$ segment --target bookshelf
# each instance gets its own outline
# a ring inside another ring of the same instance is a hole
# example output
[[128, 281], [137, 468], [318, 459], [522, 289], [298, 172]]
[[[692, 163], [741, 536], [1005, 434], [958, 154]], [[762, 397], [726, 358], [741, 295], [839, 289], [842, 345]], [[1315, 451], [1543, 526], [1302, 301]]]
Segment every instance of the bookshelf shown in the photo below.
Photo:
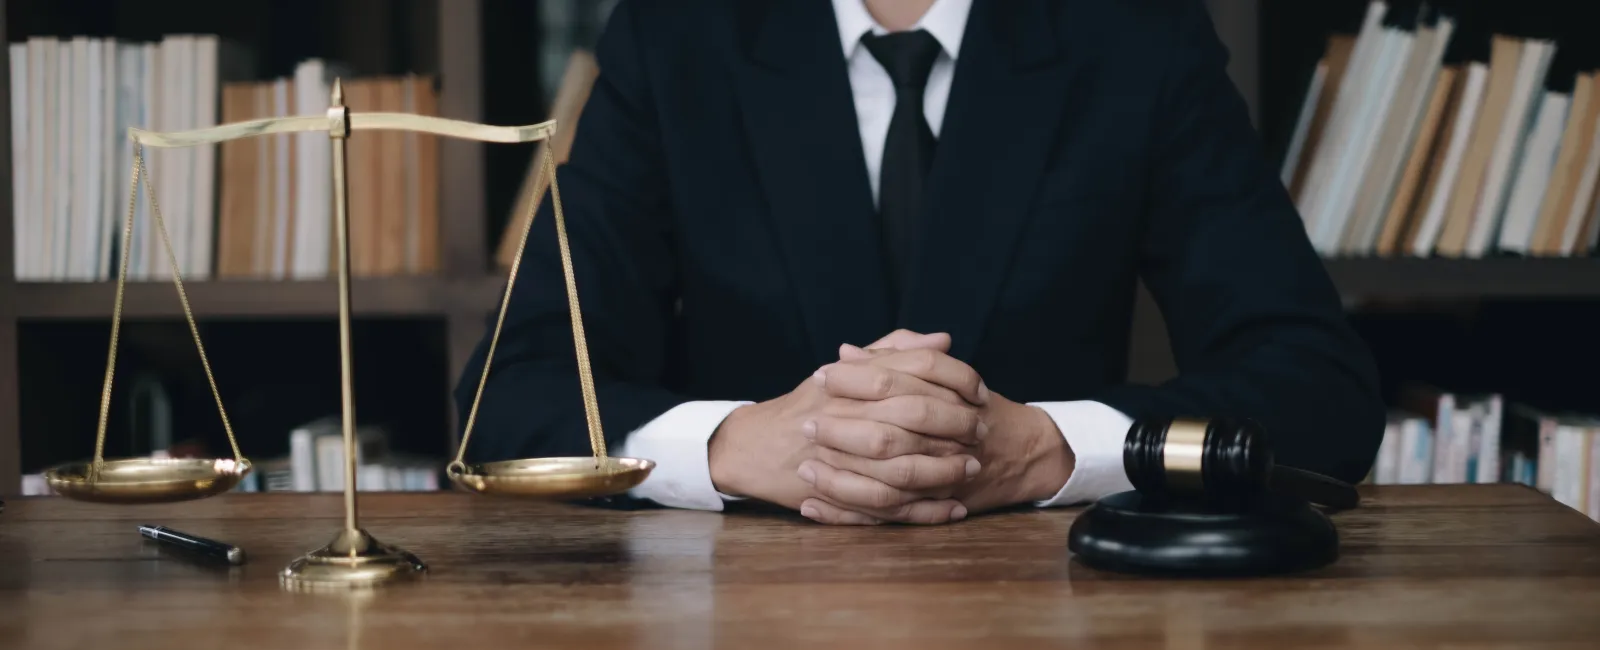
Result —
[[[439, 111], [443, 116], [501, 124], [542, 121], [553, 85], [551, 53], [580, 44], [598, 25], [585, 18], [578, 38], [519, 26], [574, 10], [588, 0], [337, 0], [245, 0], [237, 4], [176, 0], [109, 2], [63, 1], [42, 25], [7, 24], [13, 16], [49, 3], [44, 0], [0, 0], [0, 30], [14, 40], [31, 32], [72, 33], [75, 25], [59, 25], [61, 13], [115, 10], [76, 26], [76, 31], [154, 39], [162, 33], [138, 7], [163, 7], [185, 16], [176, 29], [225, 32], [266, 44], [267, 66], [280, 75], [288, 62], [335, 41], [340, 45], [324, 52], [362, 71], [385, 73], [416, 71], [437, 76]], [[483, 330], [484, 317], [497, 302], [503, 279], [490, 261], [532, 151], [492, 150], [471, 142], [443, 141], [439, 152], [440, 270], [430, 275], [357, 278], [352, 288], [357, 319], [434, 324], [441, 358], [430, 361], [429, 386], [444, 386], [437, 400], [449, 405], [449, 392]], [[1600, 303], [1600, 257], [1511, 257], [1494, 255], [1476, 258], [1332, 256], [1325, 264], [1356, 318], [1381, 303], [1385, 314], [1416, 309], [1420, 319], [1439, 304], [1472, 306], [1487, 303]], [[22, 384], [33, 380], [18, 348], [25, 329], [108, 322], [115, 288], [113, 282], [18, 281], [14, 278], [9, 96], [0, 109], [0, 273], [0, 495], [16, 493], [23, 468]], [[1351, 30], [1350, 10], [1334, 20], [1325, 6], [1293, 30], [1284, 28], [1281, 2], [1210, 2], [1223, 35], [1240, 56], [1231, 69], [1273, 151], [1282, 152], [1305, 89], [1307, 64], [1314, 64], [1331, 29]], [[196, 316], [200, 321], [267, 323], [262, 327], [294, 330], [303, 322], [333, 319], [338, 288], [333, 280], [230, 280], [184, 281]], [[1129, 378], [1153, 384], [1176, 373], [1158, 308], [1141, 292], [1129, 338]], [[124, 310], [128, 319], [182, 324], [182, 312], [171, 281], [150, 280], [128, 284]], [[284, 9], [256, 25], [216, 6]], [[296, 34], [287, 15], [306, 11], [322, 20], [311, 36]], [[1410, 369], [1419, 363], [1411, 357], [1383, 357], [1380, 364]], [[454, 448], [454, 417], [439, 425], [450, 434], [438, 447]], [[0, 65], [0, 90], [10, 91], [9, 69]]]
[[[540, 120], [537, 94], [498, 101], [494, 111], [485, 111], [485, 70], [485, 7], [503, 12], [510, 3], [493, 0], [246, 0], [234, 3], [175, 0], [147, 2], [81, 0], [50, 3], [26, 0], [0, 0], [0, 30], [13, 44], [33, 35], [68, 37], [82, 35], [151, 41], [167, 33], [215, 33], [256, 47], [258, 76], [287, 74], [286, 65], [309, 56], [344, 62], [354, 74], [428, 74], [437, 79], [438, 115], [482, 122], [487, 114], [530, 122]], [[485, 206], [494, 201], [486, 182], [484, 146], [470, 141], [439, 141], [440, 269], [430, 274], [358, 278], [352, 283], [354, 316], [371, 320], [399, 319], [442, 324], [445, 376], [433, 383], [451, 387], [482, 331], [484, 314], [494, 305], [504, 281], [489, 265], [489, 233], [495, 232]], [[0, 65], [1, 112], [0, 199], [0, 494], [17, 494], [24, 469], [20, 393], [31, 377], [19, 361], [20, 330], [110, 321], [115, 282], [17, 281], [15, 273], [12, 183], [10, 71]], [[198, 321], [298, 324], [337, 317], [337, 281], [330, 278], [305, 280], [237, 279], [186, 280], [184, 286]], [[171, 280], [130, 281], [125, 290], [124, 318], [182, 324], [182, 310]], [[532, 153], [531, 149], [498, 155], [520, 167]], [[448, 428], [453, 446], [453, 416], [440, 423]], [[449, 404], [449, 388], [435, 398]], [[94, 407], [92, 394], [83, 406]]]

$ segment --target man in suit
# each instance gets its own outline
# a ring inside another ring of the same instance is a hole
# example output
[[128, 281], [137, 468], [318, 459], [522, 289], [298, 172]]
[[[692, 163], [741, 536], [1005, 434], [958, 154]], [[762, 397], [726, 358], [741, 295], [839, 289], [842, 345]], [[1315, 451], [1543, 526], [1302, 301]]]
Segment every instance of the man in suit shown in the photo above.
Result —
[[[777, 503], [826, 524], [943, 523], [1004, 506], [1076, 504], [1130, 487], [1122, 467], [1121, 444], [1132, 420], [1181, 414], [1255, 417], [1272, 433], [1279, 461], [1354, 482], [1367, 473], [1384, 421], [1371, 358], [1351, 328], [1290, 200], [1258, 145], [1202, 0], [622, 0], [596, 50], [600, 70], [559, 182], [605, 437], [612, 453], [660, 463], [632, 496], [666, 506], [715, 510], [742, 498]], [[550, 201], [536, 218], [475, 424], [472, 457], [586, 456], [589, 449]], [[1167, 322], [1180, 375], [1159, 387], [1124, 383], [1128, 329], [1136, 280], [1147, 283]], [[478, 387], [487, 338], [457, 387], [463, 419]]]

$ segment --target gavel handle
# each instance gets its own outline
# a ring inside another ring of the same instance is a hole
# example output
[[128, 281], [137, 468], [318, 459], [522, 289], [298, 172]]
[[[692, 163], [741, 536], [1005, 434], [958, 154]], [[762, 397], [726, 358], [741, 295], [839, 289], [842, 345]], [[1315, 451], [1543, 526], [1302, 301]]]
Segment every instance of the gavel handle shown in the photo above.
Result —
[[1298, 468], [1279, 465], [1274, 467], [1271, 484], [1274, 490], [1279, 490], [1302, 497], [1313, 503], [1336, 509], [1352, 509], [1358, 507], [1360, 498], [1354, 486], [1330, 477]]

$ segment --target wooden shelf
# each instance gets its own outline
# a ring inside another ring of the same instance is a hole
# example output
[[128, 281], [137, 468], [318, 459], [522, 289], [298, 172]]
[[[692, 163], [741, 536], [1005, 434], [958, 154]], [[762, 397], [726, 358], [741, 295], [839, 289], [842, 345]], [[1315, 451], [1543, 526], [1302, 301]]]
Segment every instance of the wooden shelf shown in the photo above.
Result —
[[1325, 261], [1329, 272], [1342, 293], [1355, 298], [1457, 299], [1538, 298], [1600, 298], [1600, 258], [1494, 258], [1472, 259], [1422, 258], [1366, 258], [1332, 259]]
[[[338, 313], [338, 282], [334, 280], [280, 281], [268, 280], [217, 280], [183, 283], [192, 311], [197, 319], [224, 317], [335, 317]], [[495, 304], [504, 279], [493, 276], [465, 280], [422, 277], [359, 278], [352, 281], [352, 311], [357, 316], [446, 316], [464, 310], [482, 311]], [[116, 286], [114, 282], [26, 282], [13, 285], [14, 313], [20, 320], [72, 319], [109, 319], [113, 312]], [[123, 318], [183, 318], [182, 305], [172, 281], [132, 281], [125, 286]]]
[[[1326, 265], [1340, 291], [1355, 298], [1600, 298], [1600, 258], [1386, 259], [1327, 259]], [[356, 316], [444, 316], [465, 311], [485, 313], [497, 303], [504, 277], [486, 274], [477, 278], [453, 279], [434, 277], [357, 278], [352, 285], [352, 305]], [[184, 283], [196, 317], [331, 317], [337, 314], [337, 282], [333, 280], [284, 281], [266, 280], [216, 280]], [[24, 320], [110, 318], [116, 290], [113, 282], [25, 282], [14, 285], [14, 314]], [[183, 310], [171, 281], [139, 281], [127, 283], [123, 310], [126, 318], [179, 318]]]

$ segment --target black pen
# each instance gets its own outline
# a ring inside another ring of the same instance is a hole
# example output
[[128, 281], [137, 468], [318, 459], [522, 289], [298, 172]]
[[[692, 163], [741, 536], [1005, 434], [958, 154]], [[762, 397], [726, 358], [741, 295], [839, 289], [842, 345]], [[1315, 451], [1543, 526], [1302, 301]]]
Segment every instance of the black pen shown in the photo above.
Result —
[[177, 531], [161, 526], [141, 525], [138, 530], [143, 537], [187, 551], [220, 560], [232, 565], [244, 564], [245, 559], [243, 550], [238, 547], [213, 540]]

